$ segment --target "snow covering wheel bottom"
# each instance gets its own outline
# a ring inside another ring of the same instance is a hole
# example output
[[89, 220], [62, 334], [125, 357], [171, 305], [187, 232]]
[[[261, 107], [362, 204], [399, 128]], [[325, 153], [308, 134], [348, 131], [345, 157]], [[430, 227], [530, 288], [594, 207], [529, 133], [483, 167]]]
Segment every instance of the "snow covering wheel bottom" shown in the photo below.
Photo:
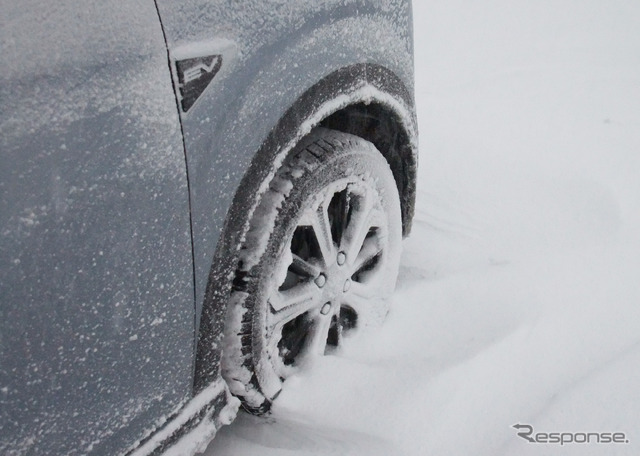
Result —
[[314, 357], [335, 351], [344, 339], [364, 326], [381, 322], [388, 310], [386, 300], [394, 288], [398, 270], [402, 231], [399, 198], [394, 178], [386, 161], [372, 144], [358, 137], [319, 127], [302, 140], [276, 173], [250, 219], [247, 233], [239, 251], [239, 263], [235, 275], [226, 324], [223, 363], [223, 374], [232, 392], [241, 399], [245, 408], [258, 414], [267, 411], [286, 378], [309, 363]]

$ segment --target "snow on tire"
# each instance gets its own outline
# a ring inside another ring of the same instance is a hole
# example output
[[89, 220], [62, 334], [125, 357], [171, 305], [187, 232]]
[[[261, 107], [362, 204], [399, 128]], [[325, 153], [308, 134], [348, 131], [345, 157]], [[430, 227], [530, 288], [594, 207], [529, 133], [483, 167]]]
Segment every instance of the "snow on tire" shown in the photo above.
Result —
[[225, 343], [222, 367], [224, 377], [233, 393], [241, 399], [245, 408], [255, 413], [265, 413], [281, 390], [284, 380], [315, 357], [332, 351], [339, 347], [343, 338], [365, 326], [381, 322], [388, 310], [386, 300], [394, 289], [398, 271], [402, 232], [399, 197], [392, 173], [386, 161], [373, 144], [355, 136], [323, 128], [317, 128], [300, 142], [278, 170], [252, 216], [248, 231], [239, 250], [239, 263], [235, 274], [225, 329]]

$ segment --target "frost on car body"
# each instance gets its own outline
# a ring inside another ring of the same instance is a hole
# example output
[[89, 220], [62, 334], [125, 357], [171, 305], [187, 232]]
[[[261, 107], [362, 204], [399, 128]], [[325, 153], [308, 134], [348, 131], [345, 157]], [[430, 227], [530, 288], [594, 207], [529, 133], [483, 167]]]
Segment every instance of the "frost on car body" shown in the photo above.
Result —
[[[409, 232], [415, 189], [416, 146], [410, 4], [402, 0], [369, 1], [273, 2], [247, 0], [234, 4], [209, 0], [167, 1], [135, 0], [124, 5], [114, 0], [81, 2], [69, 0], [54, 3], [32, 0], [18, 4], [2, 0], [0, 87], [0, 310], [0, 453], [114, 454], [165, 449], [210, 418], [219, 426], [235, 407], [220, 373], [224, 322], [242, 317], [226, 310], [238, 261], [255, 262], [257, 253], [238, 252], [239, 244], [250, 235], [265, 242], [270, 233], [250, 231], [249, 219], [272, 184], [285, 194], [287, 182], [273, 181], [282, 163], [303, 137], [319, 125], [359, 136], [372, 143], [389, 164], [400, 194], [403, 232]], [[184, 85], [203, 75], [208, 76], [186, 105]], [[193, 67], [179, 64], [195, 58]]]

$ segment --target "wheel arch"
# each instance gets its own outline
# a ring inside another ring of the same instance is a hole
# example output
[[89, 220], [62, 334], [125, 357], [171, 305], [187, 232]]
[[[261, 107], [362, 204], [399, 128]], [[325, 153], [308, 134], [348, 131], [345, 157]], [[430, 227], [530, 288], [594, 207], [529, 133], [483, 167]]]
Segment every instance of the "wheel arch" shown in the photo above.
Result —
[[404, 126], [401, 120], [393, 109], [382, 103], [376, 102], [367, 103], [359, 102], [347, 106], [335, 112], [323, 119], [320, 125], [329, 128], [358, 136], [374, 144], [389, 164], [395, 179], [400, 197], [402, 218], [403, 236], [406, 237], [410, 233], [414, 210], [417, 157], [411, 144], [410, 134]]
[[413, 95], [398, 76], [388, 69], [377, 64], [361, 63], [336, 70], [308, 89], [298, 98], [273, 127], [253, 157], [241, 180], [226, 217], [216, 248], [206, 288], [198, 332], [194, 384], [194, 394], [199, 392], [218, 377], [222, 345], [222, 333], [231, 281], [238, 261], [235, 249], [246, 232], [250, 215], [280, 164], [301, 138], [319, 125], [359, 136], [373, 143], [389, 163], [396, 180], [401, 200], [403, 235], [409, 235], [414, 209], [417, 162], [417, 125]]

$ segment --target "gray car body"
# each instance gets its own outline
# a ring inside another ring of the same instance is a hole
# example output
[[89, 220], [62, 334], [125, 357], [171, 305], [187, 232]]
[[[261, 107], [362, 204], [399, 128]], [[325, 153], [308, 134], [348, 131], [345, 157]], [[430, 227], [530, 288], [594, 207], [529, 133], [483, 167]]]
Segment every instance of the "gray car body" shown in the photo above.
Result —
[[[302, 136], [320, 124], [363, 136], [375, 143], [390, 163], [401, 194], [405, 235], [410, 229], [414, 198], [417, 139], [413, 94], [412, 6], [405, 0], [276, 1], [168, 0], [105, 1], [15, 2], [1, 0], [0, 102], [0, 454], [120, 454], [159, 451], [205, 419], [214, 423], [231, 401], [219, 373], [220, 348], [230, 277], [236, 266], [235, 251], [251, 211], [280, 161]], [[221, 56], [220, 69], [187, 113], [181, 108], [177, 61], [207, 55]]]

